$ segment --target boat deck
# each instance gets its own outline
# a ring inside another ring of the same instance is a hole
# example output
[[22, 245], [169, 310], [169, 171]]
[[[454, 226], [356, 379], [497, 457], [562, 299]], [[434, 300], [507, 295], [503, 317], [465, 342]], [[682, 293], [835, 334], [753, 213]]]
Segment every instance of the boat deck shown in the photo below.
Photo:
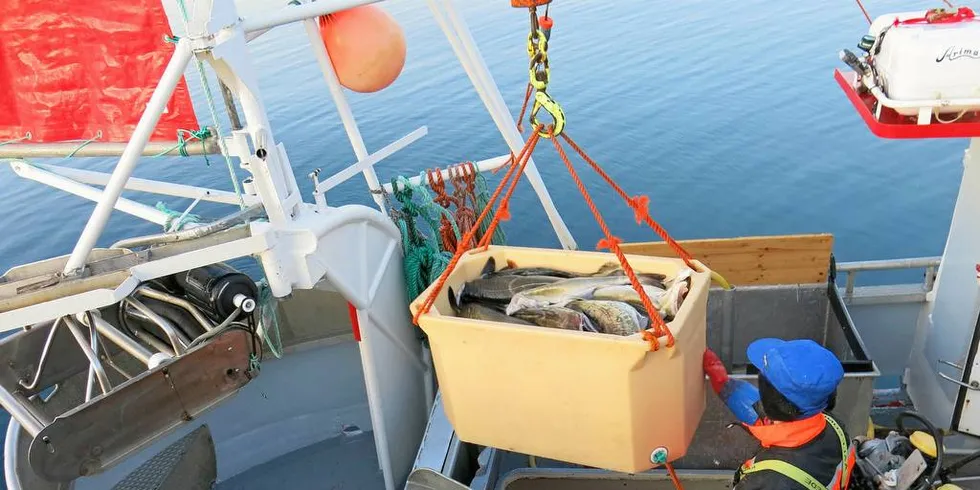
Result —
[[278, 488], [332, 490], [373, 490], [384, 488], [384, 481], [378, 464], [374, 440], [372, 432], [365, 432], [357, 435], [337, 437], [288, 453], [273, 460], [252, 468], [218, 484], [216, 490], [261, 490]]

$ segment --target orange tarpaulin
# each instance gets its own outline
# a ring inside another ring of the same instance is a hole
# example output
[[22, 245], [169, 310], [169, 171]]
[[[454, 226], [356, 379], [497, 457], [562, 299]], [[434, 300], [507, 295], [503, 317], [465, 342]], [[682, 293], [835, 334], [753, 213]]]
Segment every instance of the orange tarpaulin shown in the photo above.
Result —
[[[20, 138], [28, 132], [32, 134], [31, 142], [48, 142], [91, 139], [101, 132], [100, 142], [127, 142], [175, 48], [163, 39], [172, 32], [160, 0], [129, 0], [124, 2], [101, 0], [6, 0], [0, 20], [0, 118], [0, 142]], [[178, 128], [196, 130], [199, 125], [195, 116], [185, 80], [181, 79], [151, 138], [155, 141], [174, 141]]]

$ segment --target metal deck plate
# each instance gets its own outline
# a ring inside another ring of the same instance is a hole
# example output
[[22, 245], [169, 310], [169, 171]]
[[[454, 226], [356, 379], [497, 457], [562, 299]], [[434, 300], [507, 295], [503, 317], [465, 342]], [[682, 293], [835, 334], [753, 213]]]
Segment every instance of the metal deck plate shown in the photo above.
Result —
[[113, 490], [209, 490], [213, 485], [217, 477], [217, 464], [214, 443], [207, 425], [203, 425], [172, 444], [131, 473], [123, 480], [113, 487]]

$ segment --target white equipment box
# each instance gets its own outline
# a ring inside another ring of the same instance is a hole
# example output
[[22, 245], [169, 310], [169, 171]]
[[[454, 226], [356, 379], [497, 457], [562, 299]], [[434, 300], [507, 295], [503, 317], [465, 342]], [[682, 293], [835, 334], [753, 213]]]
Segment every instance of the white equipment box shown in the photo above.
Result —
[[[883, 15], [877, 18], [870, 27], [869, 34], [878, 39], [871, 60], [877, 74], [877, 82], [887, 99], [880, 102], [904, 115], [922, 115], [928, 109], [928, 113], [960, 113], [964, 111], [980, 109], [980, 19], [973, 18], [973, 13], [968, 9], [961, 9], [940, 22], [925, 20], [927, 13], [922, 11]], [[873, 85], [873, 79], [865, 82]]]

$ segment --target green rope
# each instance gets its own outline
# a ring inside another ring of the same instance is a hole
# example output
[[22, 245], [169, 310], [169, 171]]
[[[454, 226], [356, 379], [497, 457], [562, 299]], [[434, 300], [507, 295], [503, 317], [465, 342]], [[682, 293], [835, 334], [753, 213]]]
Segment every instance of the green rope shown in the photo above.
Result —
[[[431, 202], [431, 197], [423, 187], [411, 184], [405, 177], [397, 177], [392, 180], [393, 195], [402, 208], [389, 213], [401, 232], [404, 257], [403, 266], [406, 284], [406, 292], [410, 300], [414, 300], [443, 273], [451, 260], [453, 254], [440, 248], [438, 233], [438, 221], [430, 214], [431, 208], [425, 201]], [[423, 223], [429, 226], [429, 234], [424, 233], [418, 226]], [[413, 198], [417, 195], [422, 196], [422, 204], [416, 203]]]
[[277, 358], [282, 358], [283, 350], [276, 307], [277, 307], [277, 300], [272, 296], [271, 289], [268, 285], [267, 281], [264, 279], [258, 283], [259, 289], [258, 308], [259, 306], [260, 328], [262, 337], [272, 353]]
[[[488, 205], [490, 194], [486, 180], [481, 172], [476, 172], [477, 180], [477, 190], [476, 194], [477, 200], [476, 212], [481, 212]], [[506, 237], [501, 226], [498, 225], [490, 242], [495, 245], [504, 245], [506, 242]], [[480, 238], [485, 235], [489, 228], [491, 220], [488, 215], [481, 223], [478, 229]]]
[[[455, 218], [449, 210], [436, 203], [429, 192], [427, 186], [413, 184], [407, 179], [403, 177], [399, 177], [399, 181], [405, 188], [410, 189], [409, 196], [417, 193], [421, 196], [420, 203], [417, 208], [421, 215], [430, 226], [435, 233], [438, 248], [445, 250], [451, 248], [444, 243], [443, 244], [441, 234], [438, 233], [439, 227], [439, 214], [446, 218], [451, 224], [457, 243], [461, 240], [462, 236], [455, 221]], [[420, 180], [424, 183], [427, 175], [425, 171], [420, 173]]]
[[27, 132], [24, 136], [14, 139], [2, 142], [0, 142], [0, 147], [10, 144], [25, 140], [31, 140], [32, 138], [32, 134], [31, 132]]
[[[224, 140], [220, 137], [221, 131], [216, 106], [204, 68], [204, 63], [195, 55], [195, 59], [198, 71], [205, 93], [208, 106], [214, 125], [218, 143], [227, 166], [235, 192], [239, 200], [240, 208], [245, 209], [245, 204], [235, 168], [228, 153]], [[184, 0], [176, 0], [181, 10], [186, 31], [189, 15]]]
[[99, 129], [94, 137], [84, 141], [77, 147], [68, 154], [65, 158], [70, 158], [74, 156], [77, 152], [89, 144], [102, 137], [103, 133]]
[[[177, 130], [177, 144], [153, 156], [154, 158], [163, 156], [171, 152], [176, 149], [182, 157], [188, 157], [189, 155], [186, 150], [187, 142], [191, 140], [199, 140], [204, 151], [204, 156], [206, 164], [210, 167], [210, 162], [208, 158], [205, 140], [212, 136], [210, 129], [206, 127], [195, 131], [180, 129]], [[187, 138], [184, 137], [186, 133]]]
[[[163, 225], [165, 231], [178, 230], [188, 223], [199, 223], [202, 218], [198, 215], [188, 213], [185, 217], [181, 212], [170, 209], [162, 202], [157, 202], [155, 208], [168, 216], [167, 222]], [[175, 229], [173, 226], [175, 221], [178, 221]]]
[[[404, 273], [406, 285], [406, 292], [410, 301], [415, 299], [427, 288], [436, 281], [448, 266], [453, 256], [441, 242], [439, 231], [439, 218], [445, 216], [452, 225], [457, 241], [461, 241], [461, 235], [454, 218], [448, 210], [434, 202], [432, 196], [424, 185], [412, 184], [406, 177], [398, 176], [391, 180], [392, 193], [400, 209], [396, 209], [394, 204], [385, 193], [385, 200], [391, 209], [389, 215], [401, 232], [404, 257]], [[480, 174], [478, 178], [477, 203], [481, 211], [490, 200], [485, 179]], [[501, 245], [505, 243], [506, 236], [498, 227], [490, 243]], [[489, 219], [480, 226], [481, 234], [486, 232], [489, 226]], [[429, 230], [421, 229], [424, 224]], [[425, 172], [422, 176], [424, 182]]]

